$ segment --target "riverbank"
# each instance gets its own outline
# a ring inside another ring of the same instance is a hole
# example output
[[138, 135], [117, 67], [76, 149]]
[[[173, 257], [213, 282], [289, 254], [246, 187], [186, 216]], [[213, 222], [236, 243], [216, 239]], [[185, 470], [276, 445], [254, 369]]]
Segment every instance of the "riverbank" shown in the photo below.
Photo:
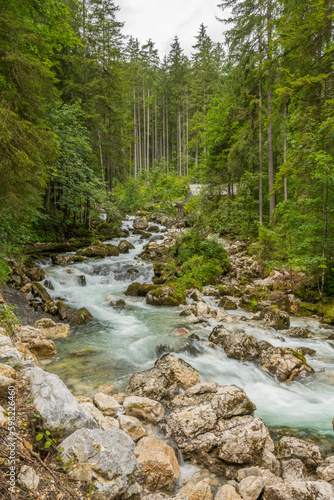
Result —
[[[125, 452], [133, 465], [115, 496], [105, 489], [98, 493], [112, 473], [95, 469], [89, 473], [95, 498], [124, 498], [147, 495], [160, 490], [169, 495], [176, 492], [180, 498], [233, 498], [290, 498], [331, 498], [331, 487], [318, 479], [333, 480], [327, 469], [331, 460], [315, 473], [327, 455], [333, 455], [329, 438], [324, 442], [320, 435], [330, 435], [332, 415], [331, 384], [327, 382], [328, 391], [321, 388], [321, 377], [328, 377], [333, 371], [331, 356], [330, 331], [316, 318], [291, 317], [285, 308], [299, 306], [298, 299], [292, 300], [290, 290], [277, 290], [275, 282], [286, 282], [278, 272], [269, 278], [260, 277], [253, 260], [244, 254], [243, 245], [233, 243], [229, 251], [232, 262], [230, 272], [218, 286], [190, 292], [185, 305], [178, 307], [158, 307], [150, 305], [146, 296], [123, 295], [131, 282], [150, 283], [154, 276], [152, 263], [138, 259], [139, 255], [160, 254], [181, 230], [175, 227], [166, 235], [161, 224], [146, 240], [131, 229], [133, 221], [128, 221], [129, 241], [134, 247], [124, 254], [106, 255], [99, 259], [88, 257], [79, 262], [72, 261], [74, 254], [63, 255], [61, 265], [42, 260], [39, 264], [45, 275], [41, 282], [49, 281], [55, 290], [49, 289], [51, 302], [62, 293], [64, 306], [87, 307], [94, 320], [86, 325], [71, 326], [71, 333], [63, 340], [53, 340], [58, 355], [42, 360], [28, 353], [29, 338], [18, 331], [25, 348], [25, 367], [37, 413], [42, 416], [42, 426], [63, 441], [65, 429], [58, 429], [47, 410], [51, 402], [65, 414], [57, 416], [63, 421], [69, 403], [75, 406], [80, 429], [87, 428], [82, 442], [69, 422], [68, 428], [75, 441], [70, 441], [71, 454], [76, 447], [93, 445], [91, 439], [104, 440], [118, 449], [121, 457]], [[67, 384], [86, 413], [75, 405], [71, 393], [54, 374], [36, 370], [32, 363], [39, 364], [49, 371], [56, 372]], [[288, 333], [287, 317], [293, 329], [307, 323], [309, 335], [293, 337]], [[275, 423], [271, 419], [275, 415], [282, 428], [288, 419], [291, 429], [271, 431]], [[247, 300], [252, 308], [266, 311], [264, 315], [240, 309]], [[48, 388], [48, 403], [44, 402], [38, 389], [41, 385]], [[39, 335], [30, 333], [30, 337], [43, 338], [46, 328], [36, 324]], [[96, 428], [92, 418], [104, 433], [113, 429], [113, 435], [92, 434]], [[258, 491], [249, 496], [254, 477], [263, 478], [256, 481]], [[95, 252], [116, 251], [95, 243]], [[124, 438], [122, 430], [138, 443], [136, 447]], [[151, 463], [146, 457], [151, 449], [157, 450]], [[255, 298], [246, 296], [261, 289], [262, 296]], [[119, 248], [121, 241], [113, 240], [108, 245]], [[166, 238], [145, 243], [154, 235]], [[228, 309], [226, 300], [234, 302], [236, 308]], [[247, 477], [249, 466], [252, 479], [241, 484]], [[253, 283], [244, 283], [244, 272]], [[231, 449], [229, 442], [242, 440]], [[276, 372], [274, 366], [288, 368]], [[309, 351], [316, 346], [316, 356]], [[79, 458], [76, 451], [70, 460]], [[242, 457], [246, 447], [250, 451]], [[43, 308], [40, 302], [35, 309]], [[278, 299], [282, 305], [278, 311]], [[82, 286], [83, 275], [86, 285]]]

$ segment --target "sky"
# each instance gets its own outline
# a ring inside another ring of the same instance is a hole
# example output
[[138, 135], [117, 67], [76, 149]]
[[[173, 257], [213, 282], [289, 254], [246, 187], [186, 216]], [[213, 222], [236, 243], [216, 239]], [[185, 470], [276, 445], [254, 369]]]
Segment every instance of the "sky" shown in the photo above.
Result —
[[224, 24], [216, 20], [216, 16], [222, 17], [222, 10], [217, 7], [219, 0], [116, 0], [116, 4], [120, 7], [117, 17], [119, 21], [125, 21], [125, 25], [123, 31], [124, 35], [131, 35], [143, 44], [150, 38], [154, 41], [161, 57], [169, 52], [171, 42], [176, 35], [179, 37], [181, 45], [188, 57], [193, 50], [192, 47], [196, 42], [194, 38], [198, 32], [200, 24], [203, 23], [208, 28], [207, 32], [213, 41], [218, 42], [223, 42], [223, 36]]

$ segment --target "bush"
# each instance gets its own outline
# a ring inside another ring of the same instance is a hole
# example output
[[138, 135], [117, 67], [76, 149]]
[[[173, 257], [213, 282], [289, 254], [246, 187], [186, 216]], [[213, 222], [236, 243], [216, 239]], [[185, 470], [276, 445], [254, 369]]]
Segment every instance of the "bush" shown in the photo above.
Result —
[[204, 237], [197, 231], [188, 231], [181, 236], [176, 242], [172, 248], [172, 255], [174, 255], [178, 263], [181, 265], [196, 255], [204, 257], [206, 261], [213, 259], [217, 260], [222, 268], [223, 272], [227, 271], [229, 264], [229, 259], [226, 250], [220, 245], [216, 239], [208, 239]]

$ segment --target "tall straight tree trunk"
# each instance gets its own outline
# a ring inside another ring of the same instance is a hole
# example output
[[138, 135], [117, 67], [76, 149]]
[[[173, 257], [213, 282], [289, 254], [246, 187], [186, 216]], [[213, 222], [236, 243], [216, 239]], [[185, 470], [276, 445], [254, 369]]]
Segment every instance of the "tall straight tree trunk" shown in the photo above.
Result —
[[141, 109], [140, 102], [138, 102], [138, 148], [139, 160], [139, 164], [140, 174], [142, 171], [142, 138], [141, 119], [141, 115], [140, 111]]
[[158, 124], [158, 112], [156, 98], [155, 99], [155, 143], [154, 160], [157, 161], [158, 157]]
[[165, 96], [163, 96], [163, 141], [162, 139], [163, 145], [162, 154], [163, 158], [166, 158], [166, 122], [165, 103]]
[[[259, 221], [262, 226], [263, 222], [263, 140], [262, 119], [263, 92], [262, 83], [262, 73], [260, 73], [259, 86]], [[262, 53], [262, 37], [260, 34], [259, 45], [259, 49], [261, 55]]]
[[142, 156], [144, 161], [143, 162], [143, 168], [146, 172], [147, 167], [146, 164], [146, 104], [144, 84], [143, 82], [143, 152]]
[[[146, 164], [147, 172], [147, 182], [149, 182], [149, 178], [150, 162], [149, 154], [150, 148], [150, 112], [149, 101], [148, 99], [147, 116], [147, 142], [146, 146], [147, 160]], [[150, 93], [149, 88], [148, 90], [148, 97], [149, 99]]]
[[268, 77], [267, 107], [268, 120], [267, 129], [268, 153], [268, 170], [269, 192], [269, 212], [271, 217], [275, 209], [276, 202], [275, 199], [275, 195], [272, 191], [274, 184], [274, 169], [273, 146], [272, 116], [272, 98], [273, 76], [272, 60], [271, 49], [271, 40], [272, 36], [271, 25], [272, 9], [271, 0], [267, 0], [267, 46], [268, 44], [267, 53], [267, 57], [269, 62]]
[[188, 177], [189, 173], [189, 108], [188, 93], [187, 91], [186, 108], [186, 174]]
[[166, 96], [166, 143], [167, 161], [167, 176], [169, 173], [169, 125], [168, 106], [168, 100]]
[[88, 111], [87, 108], [88, 95], [87, 86], [87, 61], [86, 40], [86, 0], [82, 0], [82, 11], [83, 33], [83, 56], [84, 88], [84, 92], [85, 110], [86, 115]]
[[[286, 163], [287, 159], [287, 103], [285, 100], [284, 107], [284, 163]], [[287, 177], [285, 174], [284, 179], [284, 200], [287, 201], [288, 199], [288, 190]]]
[[102, 150], [101, 137], [100, 130], [98, 130], [98, 134], [99, 148], [100, 157], [101, 175], [102, 181], [104, 184], [104, 168], [103, 155]]
[[138, 162], [137, 155], [137, 135], [136, 110], [136, 98], [135, 85], [133, 81], [133, 91], [134, 111], [134, 178], [137, 179], [137, 167], [138, 169], [137, 160]]
[[181, 111], [180, 106], [179, 104], [178, 121], [178, 144], [179, 148], [178, 152], [179, 160], [179, 174], [181, 177], [182, 173], [182, 143], [181, 124]]

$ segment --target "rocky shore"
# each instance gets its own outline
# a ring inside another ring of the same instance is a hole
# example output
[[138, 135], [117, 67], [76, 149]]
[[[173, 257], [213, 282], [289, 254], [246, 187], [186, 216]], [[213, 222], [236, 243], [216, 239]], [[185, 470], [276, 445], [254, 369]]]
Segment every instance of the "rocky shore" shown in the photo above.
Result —
[[[40, 360], [52, 357], [56, 351], [54, 340], [68, 337], [72, 325], [88, 322], [93, 318], [85, 308], [75, 311], [61, 303], [52, 301], [46, 289], [38, 282], [43, 280], [41, 268], [13, 269], [12, 280], [38, 316], [31, 325], [12, 325], [10, 331], [3, 328], [0, 332], [0, 418], [3, 463], [0, 467], [3, 498], [22, 498], [133, 499], [161, 500], [171, 498], [185, 500], [334, 500], [334, 456], [324, 456], [315, 442], [285, 435], [274, 444], [270, 431], [262, 418], [254, 416], [256, 406], [241, 387], [202, 381], [198, 371], [163, 345], [153, 368], [133, 373], [124, 391], [116, 393], [112, 384], [102, 387], [91, 397], [75, 396], [58, 376], [41, 369]], [[310, 376], [314, 371], [304, 358], [309, 352], [275, 346], [243, 332], [228, 330], [236, 319], [226, 311], [239, 307], [252, 312], [251, 320], [294, 338], [306, 338], [312, 334], [305, 328], [290, 328], [290, 314], [304, 314], [305, 306], [293, 292], [304, 276], [292, 276], [277, 270], [266, 278], [257, 262], [246, 254], [245, 246], [237, 241], [228, 245], [231, 262], [230, 271], [216, 286], [205, 287], [202, 291], [189, 289], [185, 298], [176, 297], [172, 288], [164, 283], [161, 272], [171, 246], [182, 230], [182, 222], [175, 223], [158, 216], [152, 223], [162, 223], [170, 229], [162, 244], [149, 240], [140, 257], [154, 262], [155, 285], [131, 284], [125, 295], [146, 297], [147, 304], [175, 306], [190, 324], [214, 324], [206, 341], [213, 349], [223, 349], [228, 357], [254, 364], [284, 385], [296, 380]], [[15, 386], [19, 398], [17, 476], [15, 491], [7, 497], [8, 447], [6, 432], [8, 424], [8, 389]], [[129, 251], [130, 245], [125, 239], [118, 246], [96, 242], [72, 255], [52, 254], [53, 263], [65, 267], [78, 258], [114, 256]], [[143, 231], [142, 238], [150, 238], [157, 230], [140, 216], [134, 223], [134, 231]], [[193, 335], [185, 328], [179, 328], [173, 333], [191, 339]], [[6, 310], [6, 302], [0, 297], [0, 305]], [[23, 407], [28, 412], [23, 420]]]

